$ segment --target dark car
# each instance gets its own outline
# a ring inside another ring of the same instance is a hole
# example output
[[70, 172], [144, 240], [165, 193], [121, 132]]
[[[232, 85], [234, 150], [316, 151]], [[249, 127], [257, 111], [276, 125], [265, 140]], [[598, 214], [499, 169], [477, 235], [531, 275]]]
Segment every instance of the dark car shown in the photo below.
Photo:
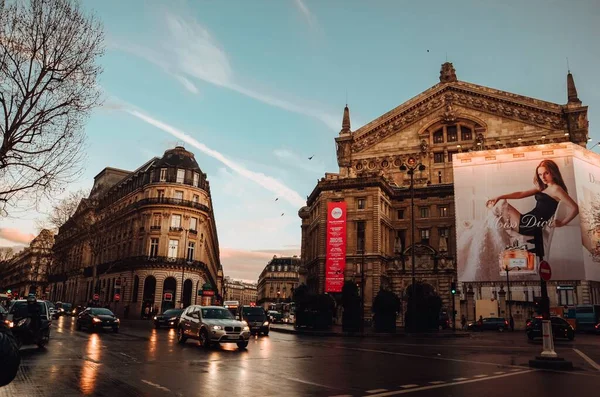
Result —
[[80, 313], [84, 311], [87, 308], [84, 306], [78, 305], [71, 311], [71, 315], [77, 317], [78, 317]]
[[283, 323], [283, 314], [279, 312], [275, 311], [270, 311], [267, 313], [269, 321], [272, 323]]
[[76, 326], [78, 331], [84, 327], [89, 330], [111, 329], [115, 332], [119, 331], [120, 320], [109, 309], [103, 308], [87, 308], [78, 316]]
[[[560, 317], [556, 316], [551, 316], [550, 320], [551, 322], [552, 332], [553, 338], [564, 338], [572, 341], [575, 337], [575, 331], [571, 325], [564, 319]], [[540, 316], [529, 321], [526, 325], [526, 332], [529, 339], [532, 340], [537, 337], [542, 338], [542, 317]]]
[[160, 328], [161, 326], [168, 327], [177, 327], [179, 320], [184, 309], [170, 309], [165, 311], [165, 312], [154, 317], [154, 322], [155, 328]]
[[241, 320], [246, 322], [250, 328], [251, 333], [252, 335], [261, 333], [267, 336], [270, 330], [270, 324], [267, 317], [265, 310], [261, 307], [243, 306], [240, 312]]
[[502, 332], [510, 326], [507, 320], [503, 318], [490, 317], [488, 318], [484, 318], [480, 321], [472, 322], [468, 324], [468, 330], [476, 331], [480, 331], [493, 330]]

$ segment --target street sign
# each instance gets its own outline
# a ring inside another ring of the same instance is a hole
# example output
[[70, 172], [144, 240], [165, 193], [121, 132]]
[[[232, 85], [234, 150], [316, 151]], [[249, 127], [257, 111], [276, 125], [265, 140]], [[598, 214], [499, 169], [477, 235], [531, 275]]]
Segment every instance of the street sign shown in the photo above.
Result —
[[117, 292], [114, 296], [114, 300], [115, 302], [119, 302], [120, 300], [120, 294], [118, 293]]
[[552, 273], [551, 268], [548, 262], [546, 261], [541, 261], [539, 265], [539, 274], [542, 280], [546, 281], [550, 281]]
[[203, 292], [203, 296], [214, 296], [214, 291], [210, 290], [204, 290]]
[[99, 299], [99, 294], [94, 294], [93, 296], [93, 300], [98, 301]]
[[164, 294], [164, 301], [172, 301], [173, 297], [172, 293], [168, 292], [167, 292], [165, 293]]

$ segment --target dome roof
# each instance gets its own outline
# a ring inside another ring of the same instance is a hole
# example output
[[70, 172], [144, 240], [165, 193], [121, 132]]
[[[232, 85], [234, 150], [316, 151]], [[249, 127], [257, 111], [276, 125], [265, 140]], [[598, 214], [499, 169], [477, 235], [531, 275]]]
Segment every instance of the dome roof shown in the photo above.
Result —
[[154, 166], [157, 168], [162, 168], [173, 167], [185, 169], [198, 171], [199, 173], [203, 173], [196, 161], [193, 153], [188, 151], [182, 146], [178, 146], [173, 149], [166, 150], [162, 158], [156, 162]]

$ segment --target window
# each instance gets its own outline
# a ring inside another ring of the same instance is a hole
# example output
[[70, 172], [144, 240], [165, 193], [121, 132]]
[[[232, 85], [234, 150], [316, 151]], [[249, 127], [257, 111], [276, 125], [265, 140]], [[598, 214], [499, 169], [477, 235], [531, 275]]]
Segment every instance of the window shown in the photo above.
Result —
[[428, 218], [430, 216], [429, 207], [421, 207], [420, 210], [420, 217], [423, 218]]
[[397, 219], [404, 219], [404, 209], [398, 209], [397, 212]]
[[562, 289], [557, 291], [558, 293], [558, 304], [562, 306], [565, 305], [574, 305], [574, 299], [573, 290], [568, 290]]
[[171, 228], [180, 228], [181, 226], [181, 215], [172, 215], [171, 218]]
[[195, 242], [188, 242], [187, 252], [186, 259], [188, 261], [192, 261], [194, 260]]
[[437, 229], [439, 232], [439, 236], [448, 239], [450, 234], [450, 232], [449, 228], [445, 227]]
[[160, 171], [160, 181], [166, 181], [167, 179], [167, 170], [166, 168], [162, 168]]
[[190, 217], [190, 230], [192, 230], [196, 231], [197, 229], [197, 218], [192, 217], [191, 219]]
[[199, 174], [195, 172], [194, 171], [193, 178], [193, 186], [198, 187], [199, 185]]
[[183, 191], [175, 191], [174, 199], [180, 202], [183, 200]]
[[161, 199], [165, 197], [165, 191], [161, 189], [157, 190], [157, 195], [159, 199]]
[[358, 221], [356, 222], [357, 232], [357, 252], [364, 252], [365, 248], [365, 221]]
[[426, 244], [430, 243], [429, 242], [430, 234], [430, 230], [428, 229], [420, 229], [420, 231], [421, 243]]
[[438, 183], [442, 183], [442, 172], [440, 171], [438, 171]]
[[444, 142], [443, 131], [444, 130], [440, 129], [433, 133], [433, 139], [434, 143], [442, 143]]
[[179, 183], [184, 183], [185, 174], [185, 170], [183, 169], [177, 169], [177, 175], [176, 182]]
[[396, 238], [395, 251], [398, 252], [404, 252], [406, 240], [406, 230], [397, 230], [396, 234]]
[[439, 216], [442, 217], [448, 217], [448, 207], [446, 206], [440, 206], [439, 209]]
[[177, 258], [178, 250], [178, 245], [179, 241], [177, 240], [169, 240], [168, 254], [168, 258]]
[[151, 240], [150, 247], [149, 257], [154, 257], [158, 256], [158, 251], [159, 239], [157, 238], [152, 238]]
[[160, 229], [161, 223], [161, 215], [159, 214], [154, 214], [153, 217], [152, 225], [151, 229]]
[[458, 141], [458, 139], [457, 126], [449, 126], [447, 127], [446, 128], [447, 134], [447, 138], [448, 142], [454, 142]]
[[365, 209], [366, 205], [366, 199], [364, 198], [358, 198], [357, 201], [357, 208], [360, 209]]
[[470, 128], [463, 126], [461, 126], [461, 140], [472, 140], [473, 138], [472, 130]]
[[199, 201], [199, 196], [195, 194], [193, 196], [193, 200], [191, 200], [195, 203], [198, 203]]
[[444, 153], [442, 152], [438, 152], [440, 153], [434, 153], [434, 163], [443, 163], [444, 161]]

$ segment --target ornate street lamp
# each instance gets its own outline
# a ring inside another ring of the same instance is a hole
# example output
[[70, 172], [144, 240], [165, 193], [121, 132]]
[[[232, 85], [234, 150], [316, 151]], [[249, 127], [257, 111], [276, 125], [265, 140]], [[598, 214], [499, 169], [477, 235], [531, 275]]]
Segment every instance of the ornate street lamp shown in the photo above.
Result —
[[399, 169], [403, 172], [407, 172], [410, 177], [410, 183], [411, 213], [411, 242], [412, 246], [411, 253], [412, 268], [411, 272], [412, 278], [412, 288], [411, 292], [412, 302], [412, 310], [411, 327], [413, 332], [416, 331], [416, 287], [415, 264], [415, 222], [414, 199], [414, 174], [416, 170], [423, 171], [427, 168], [421, 162], [417, 161], [414, 157], [410, 157], [406, 162], [403, 162]]

